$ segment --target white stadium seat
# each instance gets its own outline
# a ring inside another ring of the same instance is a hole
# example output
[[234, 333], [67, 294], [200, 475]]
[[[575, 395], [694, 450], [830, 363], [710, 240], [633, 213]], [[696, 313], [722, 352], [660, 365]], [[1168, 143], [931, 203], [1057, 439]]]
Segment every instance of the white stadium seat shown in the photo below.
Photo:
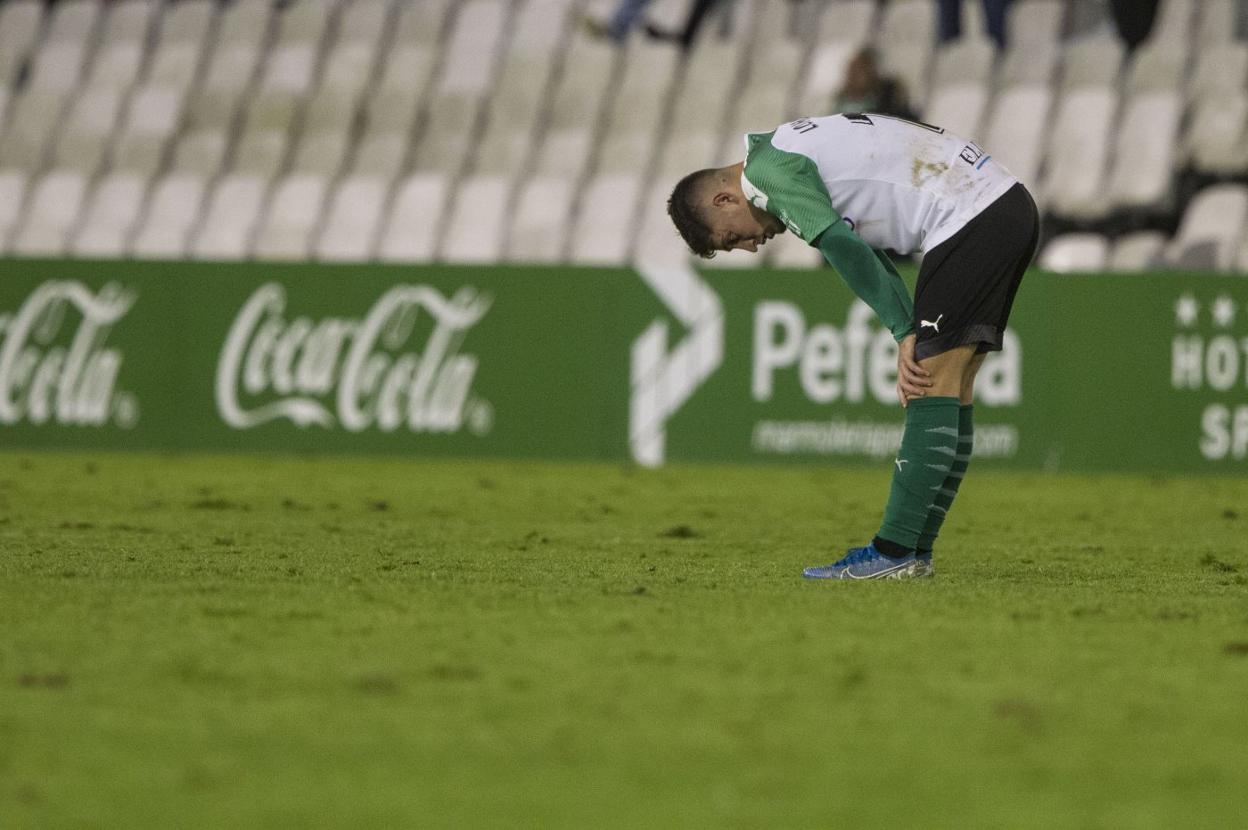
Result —
[[468, 177], [461, 181], [454, 198], [440, 249], [439, 259], [450, 262], [487, 264], [501, 262], [506, 232], [505, 223], [514, 182], [508, 175], [485, 174]]
[[43, 13], [44, 5], [40, 0], [11, 0], [0, 5], [0, 87], [7, 87], [14, 81], [16, 74], [25, 62], [35, 45]]
[[1056, 237], [1047, 244], [1039, 256], [1038, 263], [1041, 268], [1057, 272], [1094, 272], [1103, 271], [1107, 263], [1109, 250], [1108, 240], [1101, 234], [1080, 232], [1064, 234]]
[[1166, 261], [1170, 266], [1193, 269], [1228, 270], [1232, 267], [1248, 221], [1248, 187], [1234, 184], [1221, 184], [1202, 189], [1189, 203], [1182, 217], [1178, 231], [1166, 251]]
[[398, 4], [398, 16], [394, 24], [394, 36], [396, 44], [412, 43], [430, 46], [443, 42], [446, 32], [446, 25], [453, 0], [422, 0], [422, 2], [406, 2]]
[[974, 139], [981, 135], [981, 128], [988, 102], [988, 92], [985, 86], [977, 84], [967, 84], [939, 88], [934, 91], [923, 118], [930, 123], [941, 126], [956, 134]]
[[197, 76], [203, 53], [203, 44], [172, 41], [158, 47], [151, 58], [146, 78], [148, 82], [175, 87], [185, 90], [191, 87]]
[[290, 140], [288, 131], [266, 129], [244, 133], [239, 139], [235, 149], [232, 168], [235, 172], [270, 179], [281, 169], [289, 149]]
[[523, 185], [518, 196], [506, 245], [506, 259], [511, 262], [552, 264], [563, 261], [568, 242], [569, 224], [574, 188], [572, 180], [562, 176], [536, 176]]
[[1138, 94], [1144, 92], [1177, 92], [1183, 88], [1186, 72], [1188, 53], [1186, 47], [1171, 43], [1162, 43], [1150, 42], [1136, 50], [1132, 57], [1127, 76], [1126, 91], [1130, 94]]
[[86, 85], [93, 87], [110, 87], [122, 90], [128, 89], [135, 83], [143, 59], [144, 47], [141, 42], [125, 41], [117, 43], [102, 43], [92, 62], [92, 67]]
[[291, 174], [278, 182], [256, 238], [255, 255], [260, 259], [301, 260], [309, 258], [313, 233], [321, 216], [328, 188], [328, 180], [324, 176], [306, 173]]
[[373, 134], [366, 134], [359, 143], [352, 165], [352, 171], [359, 174], [380, 176], [390, 179], [396, 178], [401, 171], [408, 149], [408, 138], [406, 133], [396, 132], [384, 132]]
[[1159, 266], [1162, 262], [1167, 241], [1166, 235], [1159, 231], [1141, 231], [1127, 234], [1115, 241], [1107, 264], [1108, 270], [1116, 272], [1134, 272], [1150, 270]]
[[379, 260], [395, 262], [428, 262], [434, 259], [448, 195], [448, 177], [439, 173], [417, 173], [400, 182], [382, 232], [377, 254]]
[[985, 131], [985, 147], [1016, 176], [1036, 193], [1053, 94], [1051, 88], [1046, 85], [1030, 85], [1007, 89], [999, 95]]
[[478, 171], [503, 174], [520, 169], [529, 157], [535, 139], [547, 84], [553, 65], [551, 56], [536, 59], [509, 57], [485, 118], [485, 127], [478, 153]]
[[643, 169], [650, 159], [660, 130], [665, 104], [675, 76], [679, 51], [667, 44], [656, 44], [640, 39], [631, 42], [624, 66], [624, 74], [611, 105], [601, 146], [600, 161], [604, 170], [615, 173], [624, 173], [630, 170]]
[[487, 94], [492, 84], [506, 17], [506, 8], [501, 0], [463, 0], [458, 7], [451, 36], [444, 48], [441, 69], [436, 88], [437, 96], [460, 96], [480, 98]]
[[1102, 217], [1109, 208], [1108, 198], [1103, 186], [1109, 154], [1114, 117], [1117, 107], [1117, 93], [1109, 88], [1083, 87], [1066, 93], [1060, 103], [1050, 136], [1047, 172], [1042, 189], [1046, 204], [1059, 214], [1080, 219], [1094, 219]]
[[1173, 181], [1178, 153], [1178, 132], [1184, 106], [1177, 92], [1153, 92], [1135, 96], [1127, 102], [1116, 144], [1108, 180], [1108, 197], [1112, 207], [1136, 210], [1159, 210], [1168, 207], [1173, 199]]
[[835, 4], [819, 4], [822, 11], [816, 35], [816, 45], [821, 47], [827, 44], [838, 43], [859, 44], [869, 39], [872, 35], [877, 8], [876, 0], [843, 0]]
[[1237, 4], [1238, 0], [1203, 0], [1199, 5], [1199, 21], [1196, 36], [1196, 42], [1202, 51], [1212, 45], [1231, 41], [1235, 39], [1238, 11]]
[[243, 174], [231, 174], [220, 179], [209, 196], [202, 223], [190, 247], [190, 254], [194, 259], [231, 260], [245, 258], [249, 255], [252, 241], [268, 188], [268, 181], [260, 176]]
[[134, 91], [112, 155], [112, 167], [133, 172], [141, 172], [151, 177], [160, 168], [166, 148], [177, 128], [181, 112], [182, 97], [179, 88], [170, 86], [142, 85]]
[[118, 91], [110, 88], [83, 89], [72, 106], [56, 141], [52, 162], [54, 166], [72, 167], [81, 171], [90, 178], [101, 166], [111, 137], [119, 119], [122, 98]]
[[348, 42], [339, 44], [332, 50], [325, 60], [324, 69], [320, 79], [319, 91], [329, 90], [345, 97], [353, 99], [363, 93], [371, 79], [379, 50], [377, 43]]
[[161, 44], [173, 43], [202, 44], [206, 39], [217, 9], [216, 0], [180, 0], [176, 3], [166, 5], [162, 11], [159, 24], [159, 40]]
[[926, 0], [894, 0], [883, 8], [878, 34], [881, 42], [920, 43], [934, 43], [936, 38], [936, 6]]
[[35, 173], [42, 169], [43, 163], [48, 154], [50, 144], [54, 143], [56, 132], [69, 99], [69, 92], [64, 90], [28, 88], [10, 102], [5, 118], [5, 133], [0, 145], [0, 167], [19, 167], [31, 173]]
[[[838, 91], [843, 85], [849, 60], [862, 48], [862, 43], [855, 41], [837, 41], [818, 44], [811, 52], [809, 64], [802, 74], [804, 85], [799, 91], [800, 111], [810, 113], [831, 113]], [[783, 44], [784, 52], [770, 57], [769, 62], [773, 65], [766, 71], [751, 71], [746, 87], [741, 95], [733, 123], [738, 127], [752, 120], [752, 113], [760, 111], [785, 110], [785, 101], [803, 63], [804, 55], [798, 44]], [[747, 126], [737, 131], [742, 132], [752, 128]], [[752, 59], [748, 64], [754, 66]]]
[[[682, 82], [673, 104], [667, 127], [670, 135], [677, 136], [689, 130], [721, 124], [732, 101], [738, 73], [744, 53], [742, 38], [700, 44], [686, 63]], [[781, 42], [768, 47], [768, 55], [776, 47], [799, 47], [795, 44]], [[771, 67], [755, 66], [751, 71], [768, 72]], [[759, 55], [759, 64], [767, 60], [767, 55]]]
[[67, 41], [86, 42], [90, 40], [105, 5], [92, 0], [60, 0], [50, 8], [50, 23], [45, 38], [50, 41]]
[[714, 131], [709, 128], [697, 128], [671, 136], [660, 145], [661, 163], [658, 169], [660, 174], [672, 180], [673, 184], [686, 174], [712, 166], [717, 160], [716, 154], [720, 144], [721, 137]]
[[337, 23], [337, 44], [376, 45], [381, 39], [389, 18], [391, 0], [355, 0], [341, 6]]
[[593, 150], [594, 133], [592, 128], [587, 126], [558, 128], [547, 132], [539, 148], [539, 156], [537, 162], [537, 172], [542, 175], [554, 175], [579, 180], [586, 170]]
[[206, 187], [205, 178], [193, 173], [173, 173], [160, 180], [153, 188], [144, 216], [132, 247], [132, 252], [136, 257], [174, 259], [186, 256], [189, 236], [200, 214]]
[[1006, 25], [1009, 44], [1035, 43], [1044, 44], [1055, 44], [1060, 37], [1065, 10], [1064, 0], [1019, 0], [1011, 3], [1007, 9]]
[[228, 145], [228, 137], [223, 129], [207, 128], [186, 133], [179, 139], [175, 148], [172, 169], [177, 172], [199, 175], [210, 180], [222, 169]]
[[1242, 91], [1222, 96], [1208, 96], [1195, 103], [1185, 144], [1186, 156], [1197, 171], [1215, 175], [1232, 176], [1248, 170], [1248, 143], [1245, 139], [1248, 128], [1248, 94]]
[[995, 58], [995, 47], [988, 41], [981, 38], [965, 38], [941, 47], [936, 53], [933, 85], [936, 90], [945, 87], [972, 84], [986, 87], [990, 84]]
[[67, 41], [47, 40], [39, 49], [34, 60], [28, 85], [28, 90], [52, 90], [66, 92], [73, 90], [79, 83], [83, 70], [86, 54], [86, 41]]
[[329, 261], [367, 261], [373, 257], [390, 188], [390, 179], [374, 176], [349, 176], [340, 180], [331, 197], [324, 227], [314, 241], [316, 258]]
[[51, 170], [35, 184], [29, 197], [23, 221], [17, 231], [10, 248], [15, 253], [27, 256], [60, 256], [66, 252], [69, 235], [79, 217], [88, 182], [78, 170]]
[[8, 241], [23, 214], [23, 208], [29, 177], [24, 171], [15, 169], [2, 169], [0, 173], [0, 252], [6, 251]]
[[1164, 0], [1158, 7], [1149, 38], [1156, 43], [1168, 43], [1186, 46], [1189, 42], [1195, 19], [1197, 0]]
[[349, 130], [344, 129], [304, 132], [295, 151], [291, 167], [294, 172], [314, 173], [331, 178], [342, 170], [350, 148]]
[[73, 254], [88, 257], [120, 257], [126, 254], [130, 236], [139, 220], [148, 186], [147, 177], [126, 173], [115, 173], [104, 177], [97, 184], [87, 204], [82, 225], [71, 243]]
[[458, 175], [467, 163], [473, 148], [472, 138], [475, 134], [480, 108], [480, 100], [474, 96], [450, 95], [436, 98], [430, 103], [424, 131], [415, 155], [417, 169], [423, 171], [440, 171], [452, 177]]
[[666, 203], [678, 178], [661, 175], [649, 186], [641, 205], [637, 243], [633, 256], [634, 262], [656, 264], [687, 263], [692, 256], [667, 215]]
[[1116, 86], [1121, 69], [1125, 49], [1119, 38], [1113, 35], [1100, 35], [1075, 41], [1066, 47], [1061, 83], [1063, 90], [1072, 90], [1084, 87], [1102, 88]]
[[575, 220], [572, 233], [571, 260], [578, 264], [623, 265], [629, 260], [631, 244], [635, 236], [638, 201], [641, 194], [641, 180], [638, 174], [621, 173], [596, 176], [588, 182], [582, 194], [579, 214]]
[[1197, 102], [1210, 98], [1224, 98], [1244, 92], [1248, 82], [1248, 44], [1241, 42], [1230, 42], [1206, 46], [1196, 54], [1194, 70], [1189, 88], [1189, 96]]
[[1001, 60], [996, 82], [999, 89], [1003, 90], [1019, 86], [1041, 85], [1050, 87], [1056, 74], [1059, 63], [1060, 49], [1056, 43], [1035, 42], [1031, 43], [1014, 44], [1007, 47]]

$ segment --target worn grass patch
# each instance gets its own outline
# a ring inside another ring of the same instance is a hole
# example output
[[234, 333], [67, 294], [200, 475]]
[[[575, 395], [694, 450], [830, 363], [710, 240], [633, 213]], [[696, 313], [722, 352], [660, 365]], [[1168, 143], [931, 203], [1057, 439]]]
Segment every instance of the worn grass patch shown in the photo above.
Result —
[[876, 530], [888, 472], [680, 466], [652, 472], [602, 465], [0, 454], [0, 827], [449, 826], [616, 827], [1153, 827], [1234, 826], [1248, 813], [1248, 548], [1246, 480], [1006, 475], [971, 471], [937, 551], [934, 581], [842, 584], [802, 582], [801, 567], [829, 562]]

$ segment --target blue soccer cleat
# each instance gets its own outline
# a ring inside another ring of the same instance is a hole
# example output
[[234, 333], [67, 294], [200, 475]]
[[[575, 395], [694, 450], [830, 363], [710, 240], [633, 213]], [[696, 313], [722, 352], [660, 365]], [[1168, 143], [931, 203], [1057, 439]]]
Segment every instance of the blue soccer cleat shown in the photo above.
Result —
[[934, 576], [934, 570], [932, 562], [932, 552], [925, 553], [916, 553], [916, 571], [914, 575], [917, 577], [930, 577]]
[[919, 576], [919, 564], [914, 554], [909, 554], [903, 557], [890, 557], [880, 552], [872, 544], [864, 547], [850, 549], [845, 557], [831, 565], [807, 568], [803, 572], [803, 577], [809, 579], [905, 579]]

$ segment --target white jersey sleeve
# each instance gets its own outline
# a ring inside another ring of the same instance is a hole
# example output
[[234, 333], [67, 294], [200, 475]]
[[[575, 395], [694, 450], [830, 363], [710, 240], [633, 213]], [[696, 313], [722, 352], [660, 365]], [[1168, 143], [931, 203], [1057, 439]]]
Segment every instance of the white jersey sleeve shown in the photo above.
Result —
[[[753, 203], [780, 217], [799, 235], [813, 243], [818, 233], [840, 217], [870, 246], [904, 253], [925, 252], [942, 243], [1019, 181], [977, 144], [937, 127], [872, 113], [848, 113], [824, 117], [798, 119], [771, 132], [746, 135], [747, 156], [741, 184]], [[815, 202], [828, 204], [827, 221], [810, 213]], [[794, 170], [807, 171], [794, 181]]]

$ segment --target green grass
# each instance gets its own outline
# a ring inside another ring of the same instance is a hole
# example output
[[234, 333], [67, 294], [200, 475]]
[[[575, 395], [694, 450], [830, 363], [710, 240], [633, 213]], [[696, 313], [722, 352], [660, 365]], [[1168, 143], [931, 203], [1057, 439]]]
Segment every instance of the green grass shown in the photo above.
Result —
[[935, 580], [893, 583], [811, 584], [798, 579], [802, 566], [830, 561], [876, 528], [888, 473], [809, 468], [676, 467], [653, 472], [604, 465], [4, 454], [0, 458], [0, 827], [868, 827], [1228, 827], [1248, 815], [1248, 480], [1008, 475], [971, 471], [937, 552]]

